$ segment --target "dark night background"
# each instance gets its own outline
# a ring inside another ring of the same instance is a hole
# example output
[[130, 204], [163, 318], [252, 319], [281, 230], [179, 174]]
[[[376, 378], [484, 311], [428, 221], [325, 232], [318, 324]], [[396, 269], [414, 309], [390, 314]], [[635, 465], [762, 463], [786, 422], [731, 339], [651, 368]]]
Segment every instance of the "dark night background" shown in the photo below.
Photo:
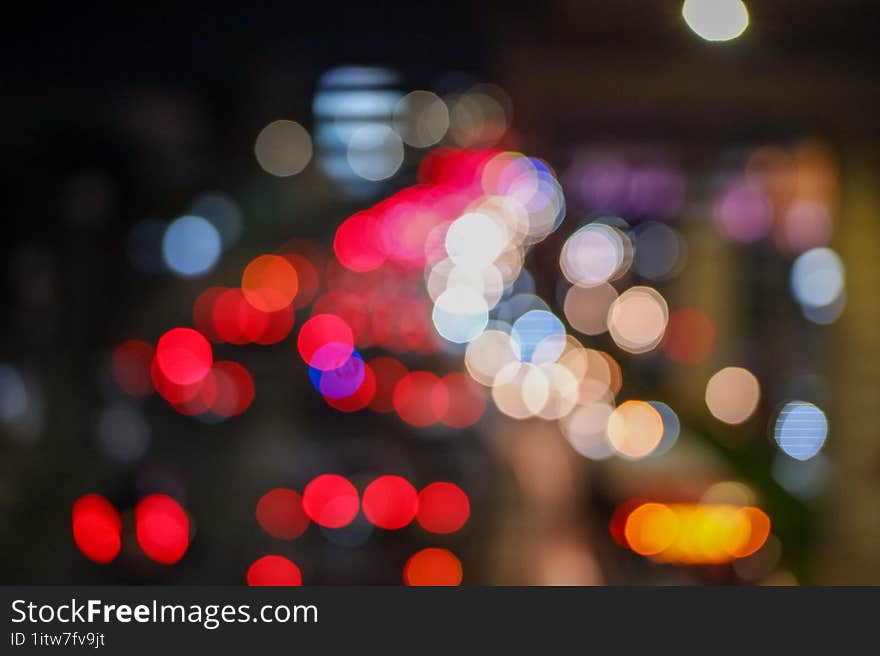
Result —
[[[750, 427], [753, 447], [731, 447], [679, 373], [622, 363], [628, 392], [681, 398], [681, 416], [717, 464], [665, 470], [660, 481], [692, 476], [746, 481], [767, 504], [782, 551], [779, 582], [880, 583], [880, 405], [880, 313], [878, 309], [880, 224], [877, 30], [880, 8], [876, 2], [750, 1], [751, 27], [736, 41], [711, 48], [686, 28], [677, 2], [565, 2], [546, 3], [281, 3], [130, 8], [82, 4], [9, 9], [2, 41], [2, 170], [6, 188], [2, 229], [2, 362], [12, 363], [40, 381], [44, 406], [42, 429], [26, 441], [0, 431], [0, 579], [5, 583], [240, 583], [249, 562], [265, 552], [294, 557], [307, 582], [397, 584], [406, 556], [422, 546], [448, 546], [463, 560], [465, 584], [541, 583], [523, 564], [499, 565], [522, 547], [525, 560], [545, 525], [497, 441], [522, 431], [494, 417], [452, 439], [422, 439], [394, 417], [332, 413], [311, 388], [289, 341], [259, 350], [217, 348], [245, 362], [257, 382], [257, 399], [248, 414], [217, 425], [196, 424], [153, 397], [142, 403], [152, 437], [147, 455], [132, 465], [112, 461], [95, 444], [95, 417], [116, 392], [107, 363], [114, 346], [127, 339], [155, 340], [166, 328], [189, 323], [192, 299], [209, 284], [233, 284], [247, 261], [294, 238], [309, 238], [329, 246], [335, 226], [354, 211], [414, 182], [419, 154], [408, 153], [402, 171], [365, 199], [345, 198], [313, 164], [292, 181], [267, 176], [253, 157], [255, 135], [279, 116], [296, 120], [313, 132], [312, 99], [322, 73], [342, 65], [384, 66], [400, 73], [400, 89], [452, 89], [464, 80], [499, 84], [513, 101], [512, 144], [565, 172], [586, 145], [640, 144], [664, 150], [684, 169], [698, 195], [745, 150], [761, 145], [819, 138], [834, 153], [839, 167], [841, 212], [832, 243], [847, 265], [847, 310], [834, 325], [817, 327], [802, 321], [787, 293], [787, 264], [765, 247], [716, 250], [691, 241], [689, 269], [663, 289], [670, 299], [726, 296], [729, 341], [714, 365], [735, 353], [757, 373], [765, 389], [783, 388], [793, 365], [820, 374], [832, 430], [829, 446], [833, 473], [818, 496], [804, 501], [774, 482], [766, 427], [776, 396], [762, 398], [760, 425]], [[472, 518], [459, 534], [429, 539], [415, 527], [361, 537], [355, 528], [332, 539], [315, 526], [293, 543], [280, 543], [261, 532], [252, 512], [261, 493], [282, 484], [299, 489], [323, 471], [340, 471], [357, 483], [390, 470], [423, 482], [441, 479], [456, 481], [471, 496]], [[148, 491], [162, 491], [186, 502], [195, 530], [186, 559], [173, 568], [151, 563], [124, 537], [121, 558], [104, 567], [81, 558], [70, 536], [70, 504], [86, 492], [101, 492], [122, 511]], [[239, 202], [246, 220], [242, 238], [207, 277], [191, 280], [139, 273], [129, 265], [125, 242], [132, 226], [146, 218], [179, 217], [195, 195], [221, 189]], [[742, 583], [724, 567], [661, 568], [615, 546], [606, 525], [636, 469], [592, 468], [573, 476], [572, 519], [606, 583]], [[547, 240], [528, 260], [539, 294], [554, 297], [563, 231]], [[686, 282], [717, 265], [725, 292]], [[439, 371], [455, 371], [461, 362], [433, 361]]]

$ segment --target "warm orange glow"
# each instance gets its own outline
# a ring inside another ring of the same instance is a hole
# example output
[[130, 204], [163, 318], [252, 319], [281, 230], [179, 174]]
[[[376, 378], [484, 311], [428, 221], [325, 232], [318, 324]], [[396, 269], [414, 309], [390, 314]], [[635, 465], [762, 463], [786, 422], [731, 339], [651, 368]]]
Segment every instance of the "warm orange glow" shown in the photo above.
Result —
[[445, 549], [439, 548], [426, 548], [412, 555], [407, 562], [404, 568], [404, 583], [409, 586], [458, 586], [461, 582], [463, 573], [461, 563], [453, 553]]
[[264, 312], [274, 312], [287, 308], [293, 301], [299, 288], [297, 272], [292, 263], [284, 257], [275, 255], [262, 255], [251, 261], [244, 270], [241, 286], [243, 294], [250, 305]]
[[668, 548], [676, 538], [678, 531], [679, 518], [667, 505], [655, 503], [647, 503], [640, 506], [630, 513], [626, 521], [624, 532], [626, 541], [631, 549], [637, 553], [647, 556], [661, 553]]
[[[649, 502], [640, 505], [626, 515], [624, 529], [625, 545], [638, 554], [648, 556], [659, 562], [687, 564], [721, 564], [751, 555], [763, 546], [770, 534], [771, 521], [761, 509], [749, 506], [745, 507], [721, 504], [703, 504], [689, 503], [667, 504]], [[627, 511], [632, 507], [628, 504], [624, 504]]]

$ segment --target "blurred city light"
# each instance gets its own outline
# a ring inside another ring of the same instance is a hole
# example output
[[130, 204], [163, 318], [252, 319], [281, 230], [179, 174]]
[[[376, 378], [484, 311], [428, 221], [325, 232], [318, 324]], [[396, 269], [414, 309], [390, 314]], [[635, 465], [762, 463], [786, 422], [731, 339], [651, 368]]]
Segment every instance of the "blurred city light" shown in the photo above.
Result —
[[685, 0], [682, 7], [682, 14], [689, 27], [702, 38], [708, 41], [727, 41], [737, 38], [745, 31], [749, 24], [749, 15], [745, 4], [740, 0]]

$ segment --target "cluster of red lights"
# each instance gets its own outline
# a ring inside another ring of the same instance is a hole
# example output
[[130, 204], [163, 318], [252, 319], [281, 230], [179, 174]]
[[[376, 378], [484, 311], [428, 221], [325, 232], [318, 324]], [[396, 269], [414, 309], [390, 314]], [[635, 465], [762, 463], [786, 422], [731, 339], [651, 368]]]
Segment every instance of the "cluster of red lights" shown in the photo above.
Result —
[[422, 270], [430, 257], [443, 258], [446, 228], [475, 200], [484, 194], [481, 176], [485, 164], [501, 151], [488, 150], [472, 151], [442, 148], [427, 155], [422, 161], [419, 172], [419, 184], [406, 188], [368, 209], [351, 216], [338, 227], [334, 239], [334, 251], [340, 263], [349, 270], [360, 273], [377, 270], [387, 263], [403, 269]]
[[124, 391], [133, 396], [145, 396], [155, 391], [183, 415], [198, 415], [209, 412], [221, 417], [229, 417], [241, 414], [252, 404], [255, 392], [253, 378], [244, 366], [234, 361], [214, 360], [211, 345], [200, 332], [190, 328], [175, 328], [162, 335], [155, 348], [145, 341], [130, 340], [121, 344], [113, 353], [113, 371], [115, 379]]
[[447, 482], [433, 482], [419, 491], [403, 477], [392, 475], [381, 476], [368, 484], [361, 495], [353, 484], [345, 477], [334, 474], [322, 474], [308, 483], [301, 494], [289, 488], [276, 488], [263, 495], [257, 504], [256, 517], [261, 527], [275, 538], [291, 540], [303, 534], [311, 522], [327, 528], [337, 529], [349, 525], [361, 509], [368, 521], [378, 528], [393, 530], [402, 529], [415, 520], [425, 531], [437, 534], [454, 533], [462, 528], [470, 515], [470, 504], [467, 494], [457, 485]]
[[[294, 329], [295, 311], [311, 305], [310, 317], [302, 324], [296, 341], [299, 354], [309, 366], [322, 372], [336, 371], [360, 356], [354, 349], [379, 347], [395, 353], [435, 354], [440, 346], [431, 324], [431, 305], [423, 292], [422, 268], [433, 252], [441, 253], [447, 227], [483, 191], [480, 174], [484, 165], [497, 152], [441, 149], [423, 159], [419, 183], [345, 220], [334, 235], [334, 259], [312, 245], [297, 244], [311, 256], [289, 253], [260, 255], [245, 267], [239, 287], [209, 287], [196, 298], [193, 307], [193, 328], [176, 327], [163, 334], [155, 345], [134, 339], [123, 343], [113, 353], [113, 374], [123, 391], [136, 397], [156, 392], [180, 413], [191, 416], [209, 413], [223, 418], [243, 414], [254, 400], [254, 380], [245, 367], [233, 361], [214, 361], [212, 344], [269, 345], [283, 341]], [[428, 371], [409, 371], [398, 359], [377, 357], [357, 368], [358, 381], [343, 393], [321, 393], [329, 406], [347, 413], [369, 408], [379, 413], [395, 411], [407, 424], [419, 427], [440, 424], [454, 428], [468, 427], [481, 418], [486, 406], [485, 391], [462, 373], [440, 377]], [[325, 272], [323, 291], [320, 270]]]
[[[422, 272], [426, 263], [442, 256], [447, 227], [476, 199], [484, 194], [480, 172], [496, 152], [439, 149], [422, 160], [418, 183], [343, 221], [332, 242], [335, 258], [326, 258], [309, 245], [311, 256], [289, 253], [259, 255], [246, 266], [239, 287], [208, 287], [193, 304], [193, 327], [172, 327], [153, 344], [135, 339], [120, 344], [113, 354], [113, 377], [126, 393], [139, 397], [156, 392], [181, 414], [231, 417], [244, 413], [255, 399], [254, 379], [245, 367], [236, 362], [215, 360], [212, 344], [277, 344], [289, 336], [295, 325], [295, 311], [311, 305], [310, 317], [302, 323], [295, 343], [300, 356], [318, 375], [318, 389], [329, 406], [347, 413], [368, 408], [379, 413], [395, 413], [405, 422], [418, 428], [437, 424], [460, 429], [476, 423], [486, 410], [485, 390], [461, 372], [440, 376], [428, 371], [411, 371], [395, 357], [377, 356], [364, 363], [356, 349], [379, 347], [394, 353], [436, 354], [440, 345], [431, 325], [431, 303], [424, 297]], [[417, 492], [409, 482], [397, 476], [383, 476], [367, 486], [362, 497], [345, 477], [325, 474], [310, 482], [301, 495], [290, 489], [271, 490], [258, 503], [257, 518], [265, 530], [275, 537], [294, 540], [313, 522], [332, 529], [348, 525], [360, 511], [378, 528], [400, 529], [415, 521], [429, 532], [443, 534], [458, 531], [470, 515], [467, 495], [452, 483], [434, 483]], [[139, 502], [135, 512], [137, 540], [146, 554], [156, 562], [176, 563], [188, 547], [189, 524], [184, 511], [171, 498], [154, 495]], [[74, 537], [80, 550], [95, 562], [110, 562], [120, 550], [122, 523], [114, 507], [98, 495], [87, 495], [74, 506]], [[454, 555], [444, 549], [427, 549], [415, 554], [405, 566], [404, 580], [412, 585], [459, 583], [462, 565]], [[301, 584], [301, 575], [295, 563], [274, 554], [255, 561], [246, 575], [249, 584]], [[322, 389], [323, 376], [332, 374], [335, 382], [357, 375], [356, 384], [342, 394]]]
[[[449, 534], [460, 530], [470, 517], [470, 504], [467, 494], [456, 485], [448, 482], [433, 482], [419, 491], [403, 477], [392, 475], [378, 477], [366, 486], [362, 495], [347, 478], [335, 474], [322, 474], [307, 484], [302, 493], [286, 488], [276, 488], [263, 495], [257, 503], [256, 518], [261, 527], [270, 535], [278, 539], [292, 540], [301, 536], [312, 522], [322, 527], [337, 529], [349, 525], [361, 510], [368, 521], [376, 527], [388, 530], [400, 530], [416, 521], [425, 531], [436, 534]], [[410, 585], [457, 585], [461, 578], [461, 565], [457, 558], [445, 549], [429, 548], [414, 554], [404, 567], [404, 581]], [[282, 556], [272, 554], [261, 558], [251, 564], [246, 577], [249, 585], [301, 585], [301, 574], [296, 564]]]
[[[157, 563], [172, 565], [179, 561], [188, 550], [190, 534], [190, 522], [186, 511], [171, 497], [161, 494], [151, 494], [141, 499], [134, 508], [134, 518], [136, 541], [145, 555]], [[123, 521], [119, 511], [104, 497], [95, 493], [85, 495], [74, 503], [72, 513], [72, 527], [75, 544], [85, 557], [97, 563], [105, 564], [114, 560], [122, 548]]]
[[[404, 584], [411, 586], [456, 586], [461, 583], [463, 572], [460, 560], [449, 549], [430, 547], [418, 551], [407, 560], [403, 572]], [[302, 586], [302, 575], [298, 566], [286, 557], [275, 554], [270, 554], [257, 559], [249, 568], [246, 575], [246, 581], [249, 586]]]
[[[189, 328], [174, 328], [161, 337], [155, 349], [149, 343], [137, 340], [126, 341], [117, 348], [113, 357], [113, 375], [123, 390], [134, 396], [143, 396], [155, 391], [183, 415], [195, 415], [210, 412], [223, 418], [242, 414], [254, 400], [254, 382], [246, 368], [235, 361], [214, 361], [211, 344], [200, 331]], [[429, 371], [411, 371], [395, 357], [380, 356], [364, 363], [362, 380], [353, 392], [343, 396], [323, 394], [326, 403], [339, 411], [353, 412], [367, 408], [379, 413], [395, 412], [408, 424], [418, 427], [440, 424], [453, 428], [464, 428], [477, 422], [485, 412], [486, 404], [485, 390], [464, 373], [454, 372], [441, 377]], [[314, 315], [302, 325], [297, 340], [298, 353], [309, 366], [321, 371], [330, 371], [343, 366], [354, 354], [356, 339], [350, 324], [336, 314], [323, 313]]]

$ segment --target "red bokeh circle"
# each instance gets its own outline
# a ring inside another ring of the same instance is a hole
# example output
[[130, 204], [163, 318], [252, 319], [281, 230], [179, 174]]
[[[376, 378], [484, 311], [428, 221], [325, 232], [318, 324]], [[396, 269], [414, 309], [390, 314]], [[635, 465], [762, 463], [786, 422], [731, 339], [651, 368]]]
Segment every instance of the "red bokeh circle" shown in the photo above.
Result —
[[103, 496], [94, 493], [82, 496], [74, 504], [72, 510], [72, 528], [74, 541], [77, 547], [85, 557], [95, 562], [103, 564], [111, 562], [119, 553], [121, 546], [122, 521], [115, 507]]
[[418, 503], [418, 496], [414, 487], [405, 479], [399, 476], [391, 475], [385, 475], [376, 479], [368, 485], [364, 491], [362, 503], [364, 514], [371, 523], [380, 528], [392, 530], [403, 528], [413, 520], [416, 514]]
[[304, 510], [301, 495], [293, 490], [285, 488], [276, 488], [264, 494], [257, 503], [256, 510], [256, 518], [261, 527], [270, 535], [279, 539], [292, 540], [297, 538], [303, 534], [311, 522]]
[[207, 339], [199, 332], [190, 328], [175, 328], [168, 331], [159, 339], [156, 349], [155, 360], [164, 377], [174, 384], [181, 385], [188, 385], [200, 382], [210, 371], [213, 360], [212, 348]]
[[434, 482], [419, 491], [417, 519], [419, 525], [427, 531], [438, 534], [447, 534], [455, 532], [462, 528], [470, 516], [470, 504], [467, 494], [457, 485], [447, 482]]
[[324, 474], [313, 479], [306, 487], [303, 494], [303, 508], [308, 517], [317, 524], [329, 528], [340, 528], [351, 523], [357, 515], [360, 504], [357, 490], [352, 483], [342, 476], [333, 474]]
[[260, 558], [250, 565], [246, 575], [247, 586], [302, 586], [302, 581], [301, 571], [297, 565], [285, 557], [278, 555], [268, 555]]
[[141, 549], [151, 559], [159, 563], [170, 565], [179, 561], [187, 551], [189, 544], [190, 523], [186, 512], [173, 498], [162, 494], [151, 494], [140, 500], [135, 508], [136, 536]]

